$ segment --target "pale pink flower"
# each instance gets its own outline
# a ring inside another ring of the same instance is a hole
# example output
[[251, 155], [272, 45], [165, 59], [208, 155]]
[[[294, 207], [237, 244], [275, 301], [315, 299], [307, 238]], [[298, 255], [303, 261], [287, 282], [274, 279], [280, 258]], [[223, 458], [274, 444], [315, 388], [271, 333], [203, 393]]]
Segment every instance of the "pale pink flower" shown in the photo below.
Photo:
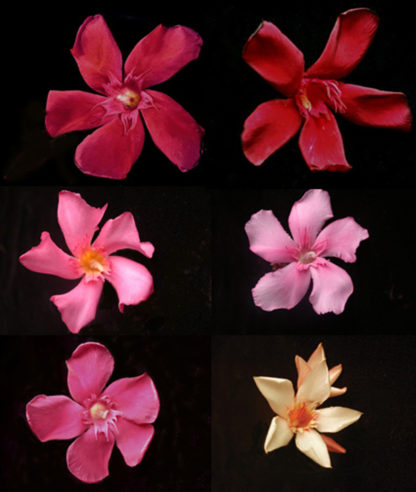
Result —
[[356, 262], [355, 252], [361, 241], [369, 237], [368, 231], [357, 224], [351, 216], [334, 221], [322, 229], [325, 222], [333, 216], [329, 195], [325, 190], [313, 189], [306, 192], [301, 199], [294, 203], [289, 216], [289, 226], [292, 236], [291, 238], [270, 210], [261, 210], [252, 216], [245, 226], [250, 245], [250, 250], [272, 264], [273, 271], [262, 277], [252, 291], [254, 301], [256, 305], [267, 311], [278, 309], [290, 309], [297, 305], [306, 293], [312, 279], [313, 286], [309, 299], [315, 311], [319, 314], [330, 312], [337, 314], [343, 312], [346, 303], [353, 290], [353, 284], [349, 275], [341, 268], [326, 258], [335, 257], [347, 262]]
[[104, 389], [113, 371], [114, 359], [106, 347], [98, 343], [90, 342], [79, 345], [67, 362], [68, 373], [67, 382], [72, 399], [64, 395], [37, 395], [26, 405], [26, 416], [29, 426], [41, 442], [77, 438], [68, 448], [66, 458], [69, 471], [83, 482], [94, 483], [102, 480], [109, 474], [108, 464], [115, 443], [128, 466], [136, 466], [142, 459], [154, 435], [154, 428], [151, 424], [156, 420], [160, 405], [157, 391], [151, 378], [145, 373], [140, 376], [116, 380]]
[[114, 219], [110, 219], [104, 224], [95, 240], [92, 240], [107, 207], [97, 208], [88, 205], [79, 194], [68, 191], [60, 191], [59, 196], [57, 216], [59, 225], [72, 256], [60, 249], [52, 240], [48, 232], [41, 233], [41, 243], [20, 256], [20, 262], [27, 268], [36, 272], [49, 274], [68, 279], [82, 279], [75, 288], [64, 294], [52, 296], [50, 300], [54, 303], [60, 312], [63, 321], [71, 332], [76, 333], [95, 318], [97, 307], [105, 280], [109, 281], [118, 293], [119, 309], [122, 313], [125, 305], [135, 305], [147, 299], [153, 293], [153, 277], [143, 265], [124, 257], [111, 254], [122, 249], [135, 249], [151, 259], [155, 247], [149, 242], [141, 242], [133, 216], [130, 212], [126, 212]]

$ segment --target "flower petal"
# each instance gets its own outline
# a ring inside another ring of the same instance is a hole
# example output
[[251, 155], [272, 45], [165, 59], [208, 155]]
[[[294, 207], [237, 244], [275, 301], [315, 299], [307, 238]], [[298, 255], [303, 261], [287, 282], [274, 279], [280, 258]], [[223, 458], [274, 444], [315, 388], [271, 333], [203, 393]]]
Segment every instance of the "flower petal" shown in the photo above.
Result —
[[282, 417], [286, 416], [288, 407], [293, 405], [295, 395], [293, 386], [291, 381], [286, 379], [269, 377], [253, 377], [254, 380], [259, 390], [266, 399], [273, 411], [278, 415]]
[[405, 94], [397, 92], [390, 92], [349, 84], [341, 84], [342, 100], [346, 107], [342, 114], [347, 119], [357, 124], [362, 125], [389, 128], [393, 128], [405, 131], [410, 131], [412, 120], [410, 109]]
[[116, 438], [116, 444], [122, 454], [126, 464], [132, 467], [141, 462], [149, 446], [154, 434], [154, 428], [151, 424], [140, 425], [130, 422], [122, 417], [117, 423], [118, 430], [118, 434]]
[[304, 402], [308, 402], [321, 404], [323, 402], [330, 396], [330, 386], [328, 369], [326, 361], [321, 361], [316, 367], [311, 370], [302, 383], [299, 388], [296, 397], [297, 403]]
[[338, 453], [344, 454], [346, 453], [346, 449], [344, 448], [338, 443], [333, 439], [328, 436], [321, 434], [321, 436], [325, 443], [328, 449], [328, 451]]
[[82, 276], [78, 266], [77, 260], [63, 251], [53, 242], [48, 232], [41, 233], [41, 241], [39, 245], [32, 248], [28, 251], [20, 256], [19, 261], [27, 268], [32, 271], [56, 276], [68, 279], [75, 279]]
[[147, 268], [140, 264], [130, 259], [118, 256], [111, 256], [107, 258], [110, 266], [109, 274], [106, 274], [106, 278], [113, 286], [117, 292], [119, 303], [119, 309], [122, 313], [125, 305], [136, 305], [146, 300], [152, 294], [154, 289], [153, 284], [153, 278]]
[[137, 424], [148, 424], [152, 423], [156, 420], [160, 406], [158, 394], [155, 385], [150, 377], [145, 373], [137, 377], [125, 378], [113, 382], [106, 388], [103, 394], [109, 396], [117, 405], [117, 410], [121, 411], [123, 418]]
[[152, 31], [137, 43], [125, 62], [125, 70], [126, 77], [140, 77], [143, 89], [163, 82], [171, 77], [187, 64], [197, 58], [198, 58], [202, 44], [202, 38], [193, 30], [184, 26], [179, 25], [171, 27], [167, 27], [159, 25]]
[[339, 79], [344, 77], [352, 71], [358, 64], [367, 50], [372, 41], [378, 26], [379, 20], [378, 16], [366, 8], [358, 8], [349, 10], [339, 15], [324, 50], [319, 58], [306, 72], [306, 76], [327, 79]]
[[243, 151], [247, 159], [254, 165], [259, 166], [271, 155], [293, 137], [298, 131], [302, 123], [303, 119], [297, 109], [293, 99], [280, 100], [276, 99], [260, 104], [245, 121], [242, 136]]
[[140, 118], [138, 117], [134, 127], [126, 131], [126, 130], [120, 118], [116, 117], [110, 121], [110, 122], [94, 131], [93, 133], [86, 137], [76, 149], [75, 158], [75, 162], [77, 166], [83, 173], [99, 177], [113, 179], [124, 179], [129, 171], [140, 155], [143, 147], [145, 137], [143, 124]]
[[243, 57], [250, 67], [258, 73], [280, 92], [289, 97], [293, 95], [297, 91], [304, 73], [304, 58], [302, 52], [271, 22], [263, 21], [255, 32], [250, 36], [243, 49]]
[[79, 29], [71, 52], [77, 63], [82, 76], [87, 84], [93, 89], [100, 93], [108, 94], [108, 86], [122, 82], [122, 58], [121, 53], [104, 19], [101, 15], [94, 15], [87, 18], [83, 23]]
[[167, 95], [153, 90], [147, 90], [153, 101], [153, 107], [149, 107], [141, 110], [141, 112], [154, 143], [166, 156], [171, 161], [184, 173], [197, 165], [202, 152], [201, 141], [204, 134], [204, 130], [185, 109]]
[[334, 397], [342, 395], [346, 393], [347, 389], [347, 387], [340, 388], [332, 386], [331, 387], [330, 397]]
[[95, 483], [100, 481], [109, 475], [108, 466], [115, 440], [111, 439], [107, 441], [103, 434], [95, 435], [93, 426], [73, 442], [68, 448], [66, 456], [68, 469], [72, 474], [80, 480], [87, 483]]
[[154, 251], [154, 247], [152, 243], [148, 242], [141, 242], [140, 239], [133, 215], [129, 212], [125, 212], [116, 218], [108, 220], [103, 226], [93, 244], [94, 248], [103, 250], [107, 256], [116, 251], [123, 249], [131, 249], [139, 251], [147, 257], [151, 258]]
[[317, 428], [319, 432], [328, 432], [333, 433], [338, 432], [357, 421], [362, 416], [362, 412], [343, 407], [330, 407], [316, 410], [317, 416]]
[[251, 251], [271, 263], [285, 263], [294, 261], [293, 251], [296, 250], [296, 245], [292, 239], [284, 229], [271, 210], [261, 210], [252, 215], [249, 221], [246, 223], [245, 228], [249, 241]]
[[89, 342], [79, 345], [74, 351], [69, 360], [66, 361], [68, 372], [67, 381], [69, 390], [72, 397], [81, 404], [93, 395], [99, 396], [111, 375], [114, 367], [114, 360], [108, 349], [104, 346], [95, 342]]
[[50, 299], [59, 310], [63, 321], [72, 333], [77, 333], [95, 318], [96, 311], [103, 287], [103, 281], [100, 279], [92, 280], [87, 282], [84, 277], [76, 287], [70, 291], [64, 294], [52, 296]]
[[331, 462], [327, 446], [322, 438], [319, 433], [312, 429], [305, 432], [299, 433], [296, 434], [295, 442], [298, 449], [311, 459], [321, 466], [327, 468], [331, 468]]
[[308, 360], [308, 364], [311, 368], [311, 369], [315, 367], [321, 363], [322, 361], [326, 360], [326, 358], [324, 350], [322, 343], [319, 343], [315, 350], [314, 351], [311, 355]]
[[306, 361], [301, 357], [297, 355], [295, 357], [295, 364], [297, 371], [298, 375], [297, 382], [297, 388], [299, 388], [304, 380], [311, 370], [311, 369]]
[[265, 452], [268, 453], [281, 447], [285, 446], [289, 443], [293, 436], [293, 432], [289, 428], [286, 420], [283, 419], [277, 416], [272, 419], [266, 438], [264, 446]]
[[272, 272], [268, 273], [261, 278], [252, 290], [253, 298], [255, 305], [266, 311], [271, 311], [277, 309], [290, 309], [297, 305], [306, 293], [310, 283], [310, 275], [308, 270], [301, 270], [297, 268], [297, 263], [294, 262], [282, 268]]
[[346, 303], [353, 290], [353, 284], [351, 279], [347, 272], [338, 266], [326, 260], [322, 260], [318, 268], [310, 268], [313, 281], [313, 288], [311, 293], [309, 299], [312, 304], [315, 311], [319, 314], [323, 314], [329, 312], [333, 312], [338, 315], [343, 312]]
[[76, 256], [80, 254], [84, 248], [88, 247], [91, 243], [92, 238], [105, 212], [107, 205], [105, 205], [101, 208], [92, 207], [82, 198], [80, 194], [71, 192], [66, 190], [59, 192], [58, 209], [57, 214], [59, 223], [67, 245], [70, 251]]
[[78, 436], [84, 432], [87, 427], [82, 420], [83, 407], [69, 398], [63, 395], [45, 396], [47, 395], [38, 395], [31, 400], [26, 406], [26, 418], [30, 427], [39, 440], [43, 442], [51, 440], [71, 439]]

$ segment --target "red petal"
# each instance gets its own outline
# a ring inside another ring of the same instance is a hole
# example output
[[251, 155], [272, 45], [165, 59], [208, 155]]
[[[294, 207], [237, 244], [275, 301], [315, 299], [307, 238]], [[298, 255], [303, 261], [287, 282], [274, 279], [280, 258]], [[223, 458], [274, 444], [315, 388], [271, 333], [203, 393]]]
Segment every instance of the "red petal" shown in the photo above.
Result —
[[338, 453], [345, 454], [347, 450], [340, 445], [333, 439], [325, 435], [321, 434], [321, 436], [327, 446], [328, 450], [328, 451]]

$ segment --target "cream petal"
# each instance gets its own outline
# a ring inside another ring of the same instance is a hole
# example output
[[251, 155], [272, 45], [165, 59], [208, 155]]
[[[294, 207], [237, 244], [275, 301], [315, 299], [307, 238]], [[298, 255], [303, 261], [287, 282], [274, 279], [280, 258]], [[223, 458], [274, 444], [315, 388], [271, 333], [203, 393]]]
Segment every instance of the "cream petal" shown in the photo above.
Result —
[[318, 365], [318, 364], [326, 359], [325, 354], [322, 343], [320, 343], [311, 355], [308, 360], [308, 363], [312, 369]]
[[339, 377], [342, 372], [342, 364], [337, 364], [339, 365], [335, 366], [329, 370], [329, 375], [330, 383], [333, 384]]
[[316, 410], [317, 418], [317, 427], [318, 431], [323, 432], [335, 433], [356, 422], [361, 416], [363, 412], [343, 407], [329, 407], [327, 408]]
[[293, 437], [293, 433], [290, 429], [286, 421], [278, 416], [277, 416], [272, 419], [266, 438], [264, 445], [265, 452], [268, 453], [279, 448], [287, 445]]
[[347, 389], [347, 387], [340, 388], [332, 386], [331, 388], [330, 397], [333, 397], [342, 395], [346, 393]]
[[314, 402], [319, 404], [325, 401], [330, 396], [330, 386], [328, 368], [325, 360], [324, 360], [311, 370], [301, 385], [296, 396], [297, 402]]
[[288, 407], [292, 406], [294, 402], [294, 389], [291, 381], [286, 379], [267, 377], [254, 377], [254, 380], [259, 390], [266, 399], [274, 412], [280, 416], [285, 417]]
[[297, 383], [297, 387], [299, 390], [299, 388], [309, 373], [311, 369], [306, 361], [301, 357], [297, 355], [295, 357], [295, 363], [298, 375]]
[[322, 438], [319, 433], [314, 430], [310, 430], [300, 433], [296, 434], [295, 442], [298, 449], [307, 456], [321, 466], [327, 468], [331, 468], [331, 462], [327, 446]]

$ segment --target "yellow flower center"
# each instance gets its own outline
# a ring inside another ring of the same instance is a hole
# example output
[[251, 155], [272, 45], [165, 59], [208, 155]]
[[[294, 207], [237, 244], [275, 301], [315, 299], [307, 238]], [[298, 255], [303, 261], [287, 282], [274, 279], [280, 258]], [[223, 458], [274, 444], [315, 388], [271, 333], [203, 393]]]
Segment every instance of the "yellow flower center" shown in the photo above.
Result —
[[303, 107], [308, 111], [309, 111], [312, 109], [312, 105], [305, 92], [302, 91], [299, 95], [299, 100]]
[[109, 410], [106, 406], [99, 402], [98, 402], [91, 406], [91, 407], [89, 411], [92, 418], [102, 420], [106, 418], [109, 412]]
[[304, 402], [294, 406], [294, 407], [288, 411], [288, 424], [291, 429], [295, 432], [308, 430], [314, 426], [315, 422], [315, 418], [314, 409], [310, 407]]
[[101, 252], [90, 247], [87, 249], [80, 255], [79, 260], [81, 267], [85, 274], [89, 276], [96, 277], [108, 271], [108, 263], [106, 258]]
[[140, 99], [140, 95], [134, 91], [128, 88], [125, 88], [121, 93], [116, 96], [117, 99], [124, 104], [124, 106], [128, 109], [134, 109], [138, 106]]

